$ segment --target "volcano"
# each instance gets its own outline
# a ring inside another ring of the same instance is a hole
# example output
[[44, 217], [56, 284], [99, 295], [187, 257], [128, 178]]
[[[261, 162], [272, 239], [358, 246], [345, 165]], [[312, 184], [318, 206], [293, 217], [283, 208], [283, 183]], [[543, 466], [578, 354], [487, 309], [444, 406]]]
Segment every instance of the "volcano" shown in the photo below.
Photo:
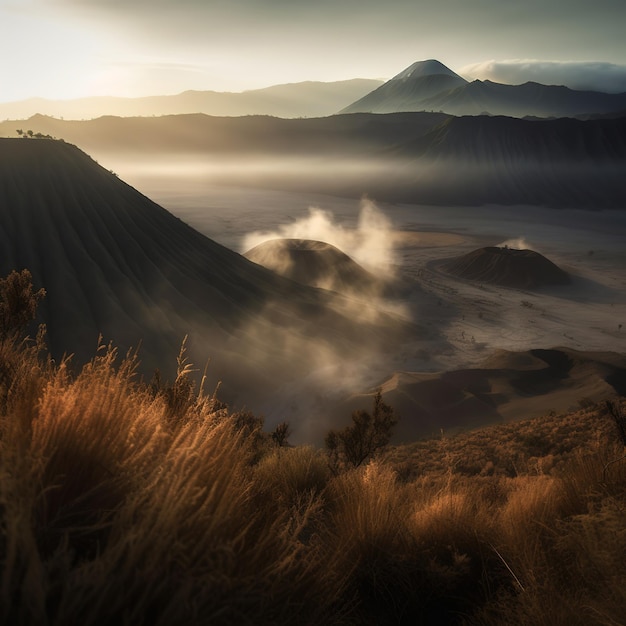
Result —
[[431, 98], [467, 84], [467, 81], [438, 61], [432, 59], [416, 62], [379, 87], [342, 110], [341, 113], [355, 113], [360, 112], [383, 113], [426, 110], [422, 103]]
[[570, 89], [564, 86], [527, 82], [520, 85], [511, 85], [479, 80], [468, 82], [438, 61], [430, 59], [413, 64], [376, 89], [343, 109], [341, 113], [389, 113], [413, 111], [439, 111], [458, 116], [495, 115], [518, 117], [532, 116], [543, 117], [580, 117], [584, 119], [590, 115], [608, 114], [623, 111], [626, 105], [626, 93], [608, 93]]
[[518, 289], [534, 289], [546, 286], [566, 284], [570, 282], [569, 275], [551, 261], [542, 255], [534, 251], [526, 249], [521, 250], [504, 247], [485, 247], [445, 262], [441, 266], [445, 271], [458, 277]]
[[311, 240], [280, 238], [263, 242], [245, 253], [246, 258], [286, 277], [303, 284], [345, 293], [368, 294], [380, 290], [380, 281], [351, 258], [333, 245], [323, 242]]

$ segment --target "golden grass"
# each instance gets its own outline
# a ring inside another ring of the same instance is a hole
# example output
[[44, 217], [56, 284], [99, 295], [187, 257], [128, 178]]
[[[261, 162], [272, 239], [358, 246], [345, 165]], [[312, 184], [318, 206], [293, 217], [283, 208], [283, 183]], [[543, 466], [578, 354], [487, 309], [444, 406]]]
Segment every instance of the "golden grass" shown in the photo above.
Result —
[[264, 486], [252, 461], [257, 455], [249, 430], [238, 428], [236, 419], [201, 396], [195, 406], [187, 404], [174, 423], [164, 394], [155, 394], [134, 379], [134, 360], [128, 357], [117, 367], [115, 350], [106, 349], [74, 378], [64, 363], [46, 372], [37, 367], [35, 356], [28, 354], [35, 383], [26, 379], [12, 388], [11, 403], [2, 418], [0, 473], [0, 505], [2, 513], [2, 620], [7, 623], [69, 623], [98, 624], [120, 615], [123, 623], [183, 623], [196, 617], [214, 622], [292, 620], [297, 624], [299, 611], [322, 618], [333, 599], [333, 586], [315, 570], [316, 557], [301, 558], [305, 545], [298, 539], [313, 503], [304, 504], [297, 513], [286, 506], [264, 507], [257, 496]]
[[333, 475], [325, 454], [310, 447], [277, 447], [252, 416], [230, 413], [213, 398], [194, 388], [187, 365], [179, 361], [179, 379], [171, 386], [145, 384], [136, 377], [134, 356], [120, 359], [111, 347], [102, 347], [90, 364], [74, 375], [66, 363], [52, 364], [36, 345], [0, 341], [0, 624], [399, 624], [621, 624], [626, 603], [626, 461], [616, 461], [624, 454], [598, 408], [572, 415], [507, 426], [396, 450], [359, 468]]

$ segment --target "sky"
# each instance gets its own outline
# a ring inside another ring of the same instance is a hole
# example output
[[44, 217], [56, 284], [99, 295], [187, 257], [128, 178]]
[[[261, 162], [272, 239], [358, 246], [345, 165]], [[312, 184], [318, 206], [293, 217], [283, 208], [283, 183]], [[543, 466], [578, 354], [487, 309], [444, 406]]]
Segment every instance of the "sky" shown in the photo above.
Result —
[[176, 94], [188, 89], [224, 91], [238, 91], [307, 80], [335, 81], [359, 77], [388, 79], [418, 60], [435, 58], [466, 78], [490, 78], [504, 83], [534, 80], [578, 87], [604, 85], [611, 91], [626, 91], [626, 0], [427, 0], [316, 0], [79, 0], [0, 0], [0, 103], [35, 97], [63, 99], [100, 95], [129, 96]]

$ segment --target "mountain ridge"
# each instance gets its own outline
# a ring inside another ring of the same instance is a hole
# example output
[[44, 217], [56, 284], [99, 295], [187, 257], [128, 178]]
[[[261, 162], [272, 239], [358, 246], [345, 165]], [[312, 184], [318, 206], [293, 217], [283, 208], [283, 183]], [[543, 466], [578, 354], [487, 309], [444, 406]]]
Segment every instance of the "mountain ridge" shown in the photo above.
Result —
[[355, 79], [331, 82], [311, 81], [283, 84], [240, 92], [223, 92], [208, 90], [186, 90], [178, 94], [136, 97], [97, 96], [67, 100], [53, 100], [38, 98], [0, 104], [0, 119], [21, 119], [40, 114], [69, 119], [93, 119], [104, 115], [131, 116], [143, 116], [200, 113], [215, 115], [233, 115], [268, 114], [280, 117], [309, 117], [332, 114], [355, 99], [367, 93], [383, 82], [377, 79]]
[[196, 171], [200, 167], [215, 183], [310, 191], [355, 197], [365, 194], [380, 200], [441, 205], [520, 204], [594, 209], [607, 208], [626, 209], [626, 189], [622, 181], [626, 162], [626, 117], [605, 117], [584, 121], [573, 119], [529, 120], [500, 116], [470, 116], [458, 117], [437, 113], [413, 113], [373, 114], [358, 113], [310, 119], [285, 119], [263, 116], [214, 118], [202, 114], [156, 118], [104, 118], [83, 122], [58, 120], [39, 116], [26, 122], [0, 122], [0, 135], [15, 136], [16, 129], [31, 127], [33, 131], [66, 138], [121, 173], [132, 171], [139, 163], [144, 171], [158, 167], [166, 176], [172, 163]]
[[368, 112], [373, 113], [390, 113], [404, 111], [439, 111], [454, 115], [503, 115], [517, 117], [533, 116], [540, 117], [572, 117], [609, 114], [626, 108], [626, 93], [611, 94], [587, 90], [577, 90], [558, 85], [547, 85], [531, 81], [517, 85], [513, 85], [484, 80], [467, 81], [436, 60], [428, 60], [413, 64], [373, 91], [341, 110], [342, 113]]

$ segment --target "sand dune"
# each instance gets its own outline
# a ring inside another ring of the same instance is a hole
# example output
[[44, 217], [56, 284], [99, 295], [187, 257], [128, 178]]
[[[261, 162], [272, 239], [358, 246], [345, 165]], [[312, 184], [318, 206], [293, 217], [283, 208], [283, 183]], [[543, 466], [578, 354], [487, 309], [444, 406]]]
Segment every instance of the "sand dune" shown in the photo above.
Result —
[[[481, 367], [443, 372], [397, 372], [383, 383], [381, 387], [386, 402], [395, 407], [401, 417], [395, 436], [395, 442], [407, 442], [423, 436], [437, 435], [442, 430], [469, 429], [487, 424], [539, 416], [552, 411], [563, 412], [578, 408], [579, 402], [598, 401], [608, 396], [626, 394], [626, 356], [615, 353], [586, 352], [559, 347], [518, 352], [499, 350], [485, 359]], [[364, 403], [358, 396], [346, 403], [345, 409], [360, 407]]]

